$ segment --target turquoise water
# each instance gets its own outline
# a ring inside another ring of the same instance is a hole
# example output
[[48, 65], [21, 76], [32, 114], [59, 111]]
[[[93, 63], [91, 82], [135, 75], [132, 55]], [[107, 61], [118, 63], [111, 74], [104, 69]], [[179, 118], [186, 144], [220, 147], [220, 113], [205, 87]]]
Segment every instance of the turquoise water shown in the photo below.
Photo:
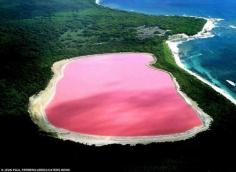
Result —
[[207, 17], [218, 18], [225, 19], [219, 22], [216, 27], [212, 32], [214, 33], [215, 37], [211, 38], [192, 40], [179, 45], [180, 51], [180, 58], [185, 67], [198, 74], [220, 88], [224, 90], [236, 100], [236, 87], [228, 83], [226, 79], [236, 83], [236, 0], [162, 0], [103, 0], [102, 5], [114, 8], [151, 14], [164, 15], [185, 15]]

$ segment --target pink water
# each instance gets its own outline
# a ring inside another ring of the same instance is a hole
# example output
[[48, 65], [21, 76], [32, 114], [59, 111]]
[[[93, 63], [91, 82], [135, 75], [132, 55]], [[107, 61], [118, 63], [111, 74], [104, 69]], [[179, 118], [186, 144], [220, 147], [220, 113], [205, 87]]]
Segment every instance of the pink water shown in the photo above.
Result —
[[135, 53], [117, 53], [119, 54], [96, 55], [86, 58], [77, 59], [67, 65], [64, 70], [64, 77], [57, 83], [55, 95], [51, 102], [47, 105], [46, 110], [47, 117], [50, 123], [57, 127], [62, 128], [81, 133], [106, 136], [147, 136], [168, 134], [172, 134], [186, 131], [202, 124], [198, 116], [177, 92], [174, 83], [169, 74], [157, 69], [150, 68], [149, 64], [153, 61], [153, 57], [149, 54]]

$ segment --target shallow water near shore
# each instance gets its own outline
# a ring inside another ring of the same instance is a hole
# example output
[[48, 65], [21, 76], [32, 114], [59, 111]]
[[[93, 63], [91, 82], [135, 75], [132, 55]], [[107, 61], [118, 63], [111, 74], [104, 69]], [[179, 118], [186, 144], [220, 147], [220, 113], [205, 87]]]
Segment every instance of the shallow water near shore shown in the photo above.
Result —
[[236, 83], [236, 11], [235, 13], [236, 5], [236, 0], [227, 0], [223, 1], [219, 0], [164, 0], [166, 1], [160, 0], [131, 0], [127, 1], [121, 0], [102, 0], [101, 4], [105, 6], [131, 11], [135, 11], [149, 14], [166, 15], [181, 15], [196, 16], [225, 19], [222, 21], [218, 22], [212, 32], [215, 36], [212, 38], [192, 40], [179, 45], [181, 62], [185, 65], [185, 67], [198, 74], [205, 79], [224, 90], [236, 100], [236, 86], [233, 84]]

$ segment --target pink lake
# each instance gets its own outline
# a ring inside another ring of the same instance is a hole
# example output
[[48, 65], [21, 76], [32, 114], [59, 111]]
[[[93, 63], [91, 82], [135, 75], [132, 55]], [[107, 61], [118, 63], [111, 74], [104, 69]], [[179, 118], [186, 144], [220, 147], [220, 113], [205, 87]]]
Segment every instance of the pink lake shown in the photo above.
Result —
[[171, 77], [168, 73], [161, 71], [150, 66], [154, 59], [151, 55], [143, 53], [119, 53], [113, 54], [96, 55], [75, 59], [65, 66], [63, 78], [57, 82], [55, 95], [46, 107], [45, 111], [49, 122], [56, 127], [61, 128], [80, 133], [104, 136], [154, 136], [181, 133], [202, 125], [202, 121], [194, 110], [185, 101], [179, 94], [176, 89]]

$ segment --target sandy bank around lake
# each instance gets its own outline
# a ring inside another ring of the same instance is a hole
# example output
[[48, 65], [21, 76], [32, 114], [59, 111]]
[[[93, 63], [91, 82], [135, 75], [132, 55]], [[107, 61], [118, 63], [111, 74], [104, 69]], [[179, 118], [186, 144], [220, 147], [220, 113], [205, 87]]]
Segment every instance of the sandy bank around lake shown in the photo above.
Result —
[[[202, 124], [184, 132], [177, 133], [173, 134], [152, 136], [102, 136], [90, 134], [84, 134], [77, 132], [72, 131], [65, 129], [56, 127], [49, 122], [45, 110], [47, 106], [52, 100], [56, 93], [56, 85], [63, 77], [66, 66], [72, 62], [79, 59], [84, 58], [95, 57], [100, 55], [92, 55], [90, 56], [86, 56], [73, 58], [60, 61], [53, 64], [52, 69], [54, 76], [50, 81], [46, 89], [42, 91], [38, 94], [30, 97], [29, 112], [34, 123], [38, 125], [43, 131], [50, 133], [53, 137], [58, 138], [64, 140], [69, 140], [89, 145], [94, 145], [99, 146], [111, 144], [120, 144], [124, 145], [128, 144], [130, 145], [143, 144], [147, 144], [155, 142], [171, 142], [183, 140], [193, 137], [198, 133], [204, 131], [208, 129], [212, 120], [211, 118], [200, 109], [196, 103], [186, 96], [186, 94], [181, 91], [178, 84], [173, 76], [169, 73], [174, 83], [178, 93], [184, 100], [187, 104], [191, 106], [201, 120]], [[153, 57], [153, 62], [148, 66], [154, 70], [159, 70], [159, 69], [152, 67], [151, 64], [155, 63], [156, 58], [153, 55], [145, 53], [140, 53]], [[128, 54], [126, 53], [117, 53], [120, 54]], [[139, 53], [135, 53], [136, 55], [141, 54]]]

